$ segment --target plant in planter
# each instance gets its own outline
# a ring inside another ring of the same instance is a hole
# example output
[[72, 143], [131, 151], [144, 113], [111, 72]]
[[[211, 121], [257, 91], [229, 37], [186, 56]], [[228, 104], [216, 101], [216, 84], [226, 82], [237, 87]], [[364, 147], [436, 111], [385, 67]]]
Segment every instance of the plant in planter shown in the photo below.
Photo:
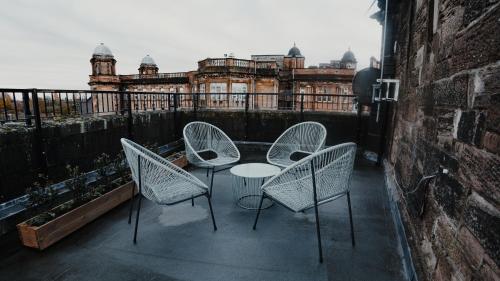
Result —
[[120, 185], [131, 181], [131, 176], [130, 178], [129, 170], [126, 164], [125, 157], [123, 150], [117, 154], [117, 155], [111, 163], [111, 170], [114, 172], [116, 180], [112, 182]]
[[[42, 212], [34, 206], [51, 206], [52, 199], [54, 194], [50, 189], [44, 188], [38, 188], [30, 190], [29, 201], [33, 207], [32, 210], [37, 213], [33, 218], [21, 223], [17, 225], [20, 236], [24, 245], [40, 249], [43, 249], [51, 245], [98, 217], [120, 204], [130, 199], [130, 192], [134, 186], [133, 182], [129, 181], [118, 186], [111, 183], [127, 177], [120, 164], [112, 162], [108, 155], [101, 155], [95, 162], [97, 173], [97, 180], [90, 184], [86, 184], [86, 176], [80, 171], [79, 167], [66, 166], [70, 179], [66, 181], [66, 187], [71, 191], [72, 199], [54, 208]], [[110, 168], [115, 169], [115, 173], [110, 173]], [[115, 178], [120, 175], [119, 179]]]
[[51, 183], [45, 175], [39, 173], [38, 177], [38, 181], [34, 182], [33, 186], [26, 189], [26, 194], [28, 198], [25, 206], [29, 215], [33, 216], [33, 218], [30, 222], [31, 225], [41, 225], [55, 217], [54, 213], [49, 210], [54, 206], [57, 193], [51, 185]]

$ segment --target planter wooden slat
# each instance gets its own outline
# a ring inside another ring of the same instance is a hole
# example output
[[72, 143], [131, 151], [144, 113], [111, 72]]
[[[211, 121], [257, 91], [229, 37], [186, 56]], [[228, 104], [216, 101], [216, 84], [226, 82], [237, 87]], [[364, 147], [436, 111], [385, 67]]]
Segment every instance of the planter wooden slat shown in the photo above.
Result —
[[[88, 202], [83, 205], [68, 212], [41, 226], [37, 227], [28, 225], [26, 221], [17, 225], [18, 231], [23, 245], [35, 248], [42, 250], [58, 241], [122, 203], [130, 199], [131, 190], [134, 185], [133, 180], [113, 190], [108, 192], [101, 196]], [[134, 187], [135, 193], [137, 193], [137, 188]]]

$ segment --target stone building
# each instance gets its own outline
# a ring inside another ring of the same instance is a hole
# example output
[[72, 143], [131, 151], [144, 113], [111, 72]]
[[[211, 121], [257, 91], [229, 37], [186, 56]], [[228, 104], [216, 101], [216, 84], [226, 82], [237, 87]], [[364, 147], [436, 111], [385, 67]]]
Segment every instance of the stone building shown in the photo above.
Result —
[[[352, 98], [339, 99], [336, 95], [352, 95], [351, 83], [355, 73], [357, 62], [353, 53], [349, 50], [344, 54], [341, 60], [335, 61], [316, 67], [304, 68], [305, 58], [295, 44], [289, 51], [287, 55], [252, 55], [250, 60], [236, 58], [232, 55], [221, 58], [209, 58], [199, 61], [197, 70], [177, 73], [162, 73], [151, 56], [147, 55], [142, 60], [137, 74], [123, 75], [117, 75], [115, 69], [116, 60], [108, 47], [101, 43], [95, 49], [91, 59], [92, 71], [89, 83], [91, 90], [171, 93], [178, 95], [179, 106], [192, 106], [193, 95], [186, 95], [195, 92], [198, 96], [198, 103], [200, 107], [216, 108], [231, 108], [244, 106], [245, 93], [259, 93], [250, 97], [249, 108], [254, 109], [260, 108], [271, 109], [289, 109], [298, 107], [301, 100], [300, 93], [308, 94], [304, 97], [304, 110], [311, 110], [319, 109], [353, 111]], [[140, 108], [141, 101], [136, 97], [135, 107]], [[119, 100], [113, 104], [119, 105]]]
[[[411, 251], [411, 255], [419, 280], [500, 280], [500, 81], [500, 1], [459, 1], [439, 0], [413, 1], [388, 1], [387, 16], [387, 33], [383, 57], [384, 77], [400, 79], [399, 101], [391, 104], [389, 112], [390, 128], [387, 144], [387, 166], [391, 179], [395, 179], [395, 197], [398, 201]], [[439, 174], [428, 186], [416, 186], [422, 176], [435, 174], [442, 169], [446, 169], [450, 172]], [[373, 16], [384, 24], [386, 1], [378, 0], [381, 11]]]

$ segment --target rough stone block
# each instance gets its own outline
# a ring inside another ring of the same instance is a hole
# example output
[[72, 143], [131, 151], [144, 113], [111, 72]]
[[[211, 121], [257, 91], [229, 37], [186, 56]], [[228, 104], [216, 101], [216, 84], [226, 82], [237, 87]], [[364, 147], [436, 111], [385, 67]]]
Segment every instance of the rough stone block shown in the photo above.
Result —
[[490, 96], [490, 103], [488, 113], [488, 117], [486, 123], [486, 128], [491, 131], [495, 132], [500, 135], [500, 90], [497, 94], [491, 95]]
[[[479, 20], [478, 22], [459, 33], [453, 43], [452, 65], [450, 69], [451, 74], [464, 70], [477, 68], [485, 66], [500, 59], [500, 52], [498, 52], [498, 47], [500, 44], [500, 37], [495, 30], [499, 30], [500, 26], [500, 22], [498, 20], [498, 16], [500, 12], [500, 5], [497, 5], [495, 9]], [[477, 1], [487, 2], [483, 0], [477, 0]]]
[[476, 118], [476, 114], [475, 111], [463, 111], [461, 114], [457, 129], [457, 139], [463, 142], [468, 143], [472, 143], [474, 135], [474, 131]]
[[453, 77], [439, 80], [432, 83], [432, 93], [435, 100], [436, 105], [445, 106], [453, 106], [463, 108], [467, 108], [467, 95], [469, 78], [468, 74], [460, 74]]
[[474, 235], [469, 231], [467, 227], [461, 227], [458, 234], [458, 239], [464, 251], [464, 253], [471, 266], [476, 269], [480, 269], [479, 268], [483, 262], [484, 250], [482, 246]]
[[468, 206], [464, 215], [464, 220], [465, 224], [479, 241], [485, 250], [486, 253], [494, 260], [496, 264], [500, 264], [500, 211], [494, 207], [483, 198], [476, 194], [473, 194], [469, 199]]
[[498, 155], [500, 154], [500, 136], [498, 133], [490, 132], [486, 132], [483, 139], [483, 143], [482, 146], [487, 150]]
[[473, 146], [461, 143], [455, 143], [456, 156], [459, 164], [458, 179], [462, 185], [471, 188], [489, 201], [494, 202], [497, 206], [500, 205], [500, 158], [499, 156]]
[[458, 221], [463, 210], [467, 193], [467, 191], [457, 180], [453, 178], [448, 175], [443, 175], [438, 181], [435, 186], [434, 192], [434, 196], [436, 200], [443, 210], [448, 216], [456, 221]]

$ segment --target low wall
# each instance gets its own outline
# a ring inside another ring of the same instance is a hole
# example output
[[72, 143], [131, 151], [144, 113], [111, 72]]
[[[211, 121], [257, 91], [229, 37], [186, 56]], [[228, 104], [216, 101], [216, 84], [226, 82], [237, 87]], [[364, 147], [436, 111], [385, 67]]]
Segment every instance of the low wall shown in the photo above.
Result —
[[[243, 111], [200, 111], [195, 114], [191, 111], [179, 111], [174, 119], [174, 112], [160, 111], [133, 114], [132, 136], [137, 143], [163, 145], [181, 138], [183, 126], [189, 122], [195, 120], [205, 121], [214, 124], [223, 130], [234, 140], [272, 142], [287, 128], [301, 121], [300, 113], [284, 111], [263, 111], [249, 112], [246, 116]], [[42, 149], [45, 155], [48, 174], [51, 181], [57, 182], [66, 178], [65, 165], [78, 165], [84, 171], [93, 170], [93, 162], [100, 154], [106, 153], [114, 157], [121, 149], [119, 138], [128, 137], [128, 121], [126, 116], [111, 115], [99, 117], [61, 119], [44, 122], [42, 132]], [[32, 184], [40, 170], [36, 160], [38, 155], [33, 145], [35, 141], [34, 128], [27, 128], [22, 124], [5, 124], [0, 126], [0, 203], [24, 194], [26, 188]], [[355, 114], [304, 112], [304, 121], [317, 121], [323, 124], [328, 129], [327, 145], [350, 141], [356, 141], [358, 118]], [[367, 125], [367, 117], [363, 116], [362, 120], [363, 129]]]
[[[192, 112], [181, 112], [179, 121], [182, 126], [194, 120], [204, 121], [216, 125], [227, 133], [229, 137], [235, 140], [240, 140], [264, 142], [274, 142], [286, 129], [295, 124], [301, 122], [301, 116], [300, 112], [283, 111], [249, 111], [246, 117], [243, 111], [207, 111], [197, 112], [195, 116]], [[315, 121], [324, 125], [328, 131], [326, 145], [333, 145], [349, 141], [356, 142], [358, 126], [358, 119], [356, 115], [351, 113], [329, 112], [304, 112], [304, 121]], [[363, 137], [368, 123], [368, 116], [361, 116], [360, 129]]]

